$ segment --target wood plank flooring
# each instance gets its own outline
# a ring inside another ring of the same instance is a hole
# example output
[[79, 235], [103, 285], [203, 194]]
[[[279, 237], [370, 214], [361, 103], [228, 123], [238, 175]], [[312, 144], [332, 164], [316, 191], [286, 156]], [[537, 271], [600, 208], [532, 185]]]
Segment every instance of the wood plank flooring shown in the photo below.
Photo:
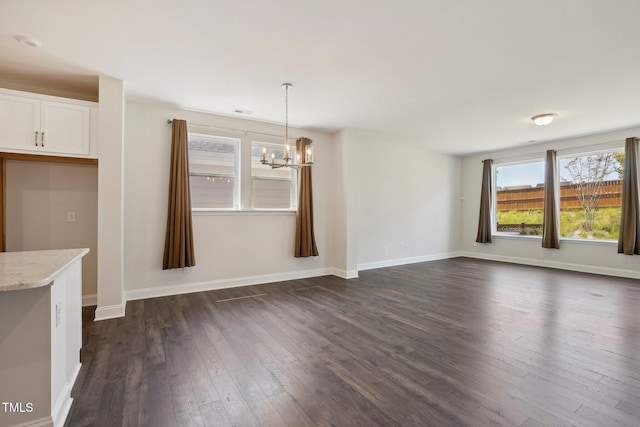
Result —
[[74, 402], [66, 426], [399, 426], [640, 426], [640, 287], [638, 281], [462, 258], [360, 272], [360, 278], [347, 281], [332, 276], [129, 302], [125, 318], [93, 322], [93, 309], [84, 309], [82, 369], [73, 391]]

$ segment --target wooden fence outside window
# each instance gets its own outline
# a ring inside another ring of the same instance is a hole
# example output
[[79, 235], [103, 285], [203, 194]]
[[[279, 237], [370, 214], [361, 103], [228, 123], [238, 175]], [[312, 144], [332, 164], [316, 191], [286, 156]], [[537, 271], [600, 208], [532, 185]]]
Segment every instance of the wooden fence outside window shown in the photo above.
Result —
[[[544, 186], [537, 186], [535, 187], [497, 189], [497, 211], [526, 210], [542, 210], [544, 207]], [[621, 180], [612, 180], [603, 182], [602, 193], [598, 207], [619, 207], [621, 204], [621, 193], [622, 187]], [[560, 193], [561, 205], [563, 209], [570, 208], [580, 209], [582, 206], [578, 198], [578, 189], [576, 185], [567, 183], [560, 186]]]

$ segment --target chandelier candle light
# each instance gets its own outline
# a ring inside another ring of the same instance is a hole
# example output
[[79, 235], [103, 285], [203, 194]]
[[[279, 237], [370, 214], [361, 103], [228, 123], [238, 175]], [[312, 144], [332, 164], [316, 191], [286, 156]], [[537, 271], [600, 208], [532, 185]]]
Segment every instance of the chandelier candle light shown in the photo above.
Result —
[[282, 86], [285, 90], [285, 140], [284, 138], [285, 149], [283, 163], [276, 161], [276, 156], [275, 152], [271, 153], [271, 158], [268, 162], [266, 148], [263, 148], [262, 153], [262, 157], [261, 164], [270, 166], [272, 169], [286, 167], [295, 169], [299, 169], [303, 167], [311, 166], [313, 163], [313, 149], [311, 144], [309, 144], [304, 153], [297, 153], [296, 158], [296, 162], [294, 163], [291, 158], [292, 150], [288, 135], [288, 90], [292, 87], [292, 83], [283, 83]]

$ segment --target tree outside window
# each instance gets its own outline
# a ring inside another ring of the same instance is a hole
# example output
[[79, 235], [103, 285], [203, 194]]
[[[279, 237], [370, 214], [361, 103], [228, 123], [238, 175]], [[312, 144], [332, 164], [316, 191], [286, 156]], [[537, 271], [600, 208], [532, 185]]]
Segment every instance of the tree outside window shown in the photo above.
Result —
[[610, 240], [616, 240], [618, 236], [620, 212], [621, 194], [622, 161], [625, 153], [613, 152], [598, 153], [560, 158], [559, 163], [561, 181], [560, 186], [560, 232], [562, 237]]

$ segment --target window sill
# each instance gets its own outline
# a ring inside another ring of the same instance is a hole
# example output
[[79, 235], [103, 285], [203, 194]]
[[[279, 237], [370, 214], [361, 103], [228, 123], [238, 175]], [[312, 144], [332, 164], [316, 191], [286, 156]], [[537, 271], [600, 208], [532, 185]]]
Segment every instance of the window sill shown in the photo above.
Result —
[[254, 210], [236, 210], [228, 209], [230, 210], [218, 209], [192, 209], [192, 215], [197, 216], [238, 216], [267, 215], [280, 216], [295, 215], [297, 212], [297, 210], [274, 209]]
[[593, 245], [593, 244], [609, 246], [617, 246], [618, 242], [617, 240], [592, 239], [583, 239], [571, 238], [561, 237], [560, 240], [561, 243], [580, 244], [589, 244]]
[[[580, 239], [574, 238], [560, 237], [560, 242], [567, 244], [584, 244], [593, 245], [616, 246], [618, 244], [617, 240], [589, 239]], [[530, 235], [532, 236], [524, 235], [513, 234], [503, 233], [505, 234], [499, 233], [501, 234], [492, 234], [492, 238], [496, 238], [501, 239], [501, 238], [510, 239], [521, 239], [536, 240], [541, 241], [543, 236], [535, 235]]]
[[496, 238], [517, 239], [522, 239], [537, 240], [541, 240], [543, 236], [537, 235], [525, 235], [505, 233], [501, 233], [497, 234], [492, 234], [492, 238]]

